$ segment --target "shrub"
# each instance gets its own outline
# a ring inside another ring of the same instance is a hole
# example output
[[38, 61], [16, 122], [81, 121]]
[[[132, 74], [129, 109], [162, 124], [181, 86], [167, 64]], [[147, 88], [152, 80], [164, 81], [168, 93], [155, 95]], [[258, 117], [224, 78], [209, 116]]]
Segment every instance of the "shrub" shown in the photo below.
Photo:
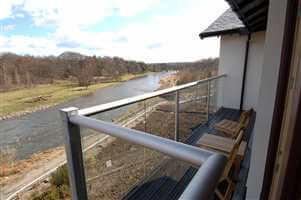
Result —
[[53, 186], [52, 186], [46, 191], [40, 194], [33, 193], [30, 198], [32, 200], [63, 200], [67, 198], [65, 197], [71, 197], [69, 187], [65, 185], [59, 187]]
[[55, 186], [59, 187], [63, 185], [65, 185], [69, 186], [69, 183], [68, 170], [66, 165], [63, 166], [57, 169], [57, 171], [51, 174], [50, 183]]
[[55, 187], [51, 187], [51, 189], [47, 191], [42, 193], [43, 194], [38, 195], [34, 193], [32, 195], [30, 199], [33, 200], [56, 200], [61, 199], [60, 196], [60, 191]]
[[68, 171], [67, 166], [65, 165], [56, 170], [56, 172], [52, 173], [50, 179], [51, 186], [47, 189], [47, 191], [40, 193], [33, 193], [30, 198], [30, 200], [59, 200], [70, 199], [71, 195], [69, 184]]
[[204, 71], [200, 70], [181, 70], [183, 71], [179, 71], [177, 75], [178, 77], [178, 81], [177, 79], [176, 85], [180, 85], [195, 81], [200, 80], [206, 78], [206, 73]]

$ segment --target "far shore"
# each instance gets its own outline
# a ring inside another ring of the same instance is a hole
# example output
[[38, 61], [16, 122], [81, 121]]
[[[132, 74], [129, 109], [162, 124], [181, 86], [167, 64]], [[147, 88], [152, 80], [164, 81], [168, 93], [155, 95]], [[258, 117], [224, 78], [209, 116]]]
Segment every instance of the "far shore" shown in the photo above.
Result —
[[30, 88], [25, 88], [17, 90], [5, 92], [1, 92], [0, 95], [1, 102], [0, 107], [0, 121], [4, 120], [17, 118], [31, 113], [43, 110], [62, 103], [80, 96], [87, 96], [91, 95], [98, 90], [107, 87], [126, 81], [142, 77], [147, 75], [147, 73], [143, 73], [139, 74], [126, 74], [120, 77], [117, 82], [115, 79], [109, 82], [105, 82], [93, 84], [87, 87], [78, 87], [77, 84], [70, 81], [64, 81], [60, 80], [56, 81], [52, 84], [46, 84], [38, 85], [34, 87]]

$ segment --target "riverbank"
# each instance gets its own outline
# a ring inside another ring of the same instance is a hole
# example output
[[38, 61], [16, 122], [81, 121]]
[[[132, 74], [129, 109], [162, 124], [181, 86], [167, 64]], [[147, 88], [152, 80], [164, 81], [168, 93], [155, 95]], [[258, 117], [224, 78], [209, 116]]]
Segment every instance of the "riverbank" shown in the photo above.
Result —
[[71, 81], [56, 81], [52, 84], [39, 85], [35, 87], [6, 92], [1, 92], [0, 95], [1, 102], [0, 107], [0, 121], [19, 117], [38, 111], [43, 110], [80, 96], [85, 96], [92, 95], [96, 90], [126, 81], [144, 76], [148, 73], [144, 73], [142, 74], [126, 74], [120, 77], [118, 81], [114, 81], [102, 83], [98, 83], [91, 85], [88, 87], [78, 87], [76, 83], [72, 83]]
[[178, 85], [177, 84], [177, 82], [179, 78], [179, 72], [174, 72], [176, 73], [171, 73], [171, 74], [163, 78], [161, 78], [159, 83], [160, 85], [158, 89], [159, 90], [164, 89]]
[[183, 70], [172, 73], [164, 78], [163, 77], [160, 81], [160, 85], [159, 89], [163, 89], [171, 87], [188, 83], [195, 81], [199, 81], [200, 80], [205, 79], [212, 76], [217, 76], [217, 70], [213, 69], [212, 69], [208, 71], [203, 70], [199, 69], [201, 70], [188, 71], [190, 70]]

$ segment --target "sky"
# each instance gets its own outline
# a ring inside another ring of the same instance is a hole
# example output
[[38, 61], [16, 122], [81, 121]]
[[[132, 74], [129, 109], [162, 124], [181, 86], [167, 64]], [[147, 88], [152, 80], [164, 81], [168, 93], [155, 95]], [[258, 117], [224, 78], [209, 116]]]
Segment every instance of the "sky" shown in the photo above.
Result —
[[224, 0], [0, 0], [0, 52], [11, 52], [23, 55], [27, 54], [38, 56], [58, 55], [66, 51], [78, 52], [86, 55], [107, 56], [116, 56], [132, 60], [143, 61], [148, 63], [163, 62], [195, 61], [203, 58], [219, 56], [219, 38], [215, 37], [202, 40], [198, 36], [200, 32], [206, 28], [229, 7]]

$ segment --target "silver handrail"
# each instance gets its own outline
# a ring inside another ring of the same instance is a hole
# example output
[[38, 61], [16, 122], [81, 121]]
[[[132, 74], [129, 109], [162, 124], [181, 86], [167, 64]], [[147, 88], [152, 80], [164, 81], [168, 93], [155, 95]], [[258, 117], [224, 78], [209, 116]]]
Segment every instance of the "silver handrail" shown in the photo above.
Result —
[[92, 118], [87, 117], [78, 115], [73, 115], [75, 116], [70, 117], [70, 122], [83, 127], [92, 129], [108, 135], [122, 139], [126, 141], [140, 145], [160, 152], [167, 155], [192, 164], [198, 166], [202, 165], [212, 154], [212, 152], [205, 150], [172, 140], [165, 138], [157, 136], [144, 132], [124, 127]]
[[190, 163], [195, 166], [200, 167], [197, 173], [187, 188], [182, 195], [180, 199], [208, 199], [213, 192], [226, 163], [227, 158], [223, 155], [175, 141], [140, 131], [123, 127], [115, 124], [79, 115], [78, 114], [78, 108], [69, 108], [61, 111], [63, 118], [66, 123], [65, 140], [67, 158], [68, 162], [69, 176], [71, 185], [72, 199], [77, 200], [86, 200], [87, 198], [86, 182], [81, 147], [80, 131], [80, 126], [92, 129], [102, 133], [128, 141], [157, 151], [177, 159]]
[[[165, 154], [180, 160], [188, 162], [196, 166], [200, 167], [197, 173], [187, 188], [182, 195], [180, 199], [208, 199], [214, 190], [220, 176], [226, 163], [226, 157], [222, 155], [175, 141], [143, 132], [123, 127], [110, 123], [87, 117], [88, 116], [117, 108], [159, 96], [171, 93], [176, 92], [175, 133], [175, 138], [178, 139], [178, 117], [179, 91], [197, 85], [208, 82], [209, 88], [211, 80], [215, 80], [226, 76], [226, 74], [221, 75], [198, 81], [146, 94], [101, 105], [83, 109], [79, 109], [73, 107], [60, 110], [64, 126], [65, 145], [69, 172], [69, 177], [71, 185], [72, 200], [88, 200], [86, 185], [85, 172], [83, 162], [82, 147], [80, 133], [80, 126], [92, 129], [116, 137], [120, 138], [133, 143], [138, 144]], [[207, 100], [210, 104], [210, 92], [208, 92]], [[207, 115], [209, 115], [209, 105], [207, 105]]]

